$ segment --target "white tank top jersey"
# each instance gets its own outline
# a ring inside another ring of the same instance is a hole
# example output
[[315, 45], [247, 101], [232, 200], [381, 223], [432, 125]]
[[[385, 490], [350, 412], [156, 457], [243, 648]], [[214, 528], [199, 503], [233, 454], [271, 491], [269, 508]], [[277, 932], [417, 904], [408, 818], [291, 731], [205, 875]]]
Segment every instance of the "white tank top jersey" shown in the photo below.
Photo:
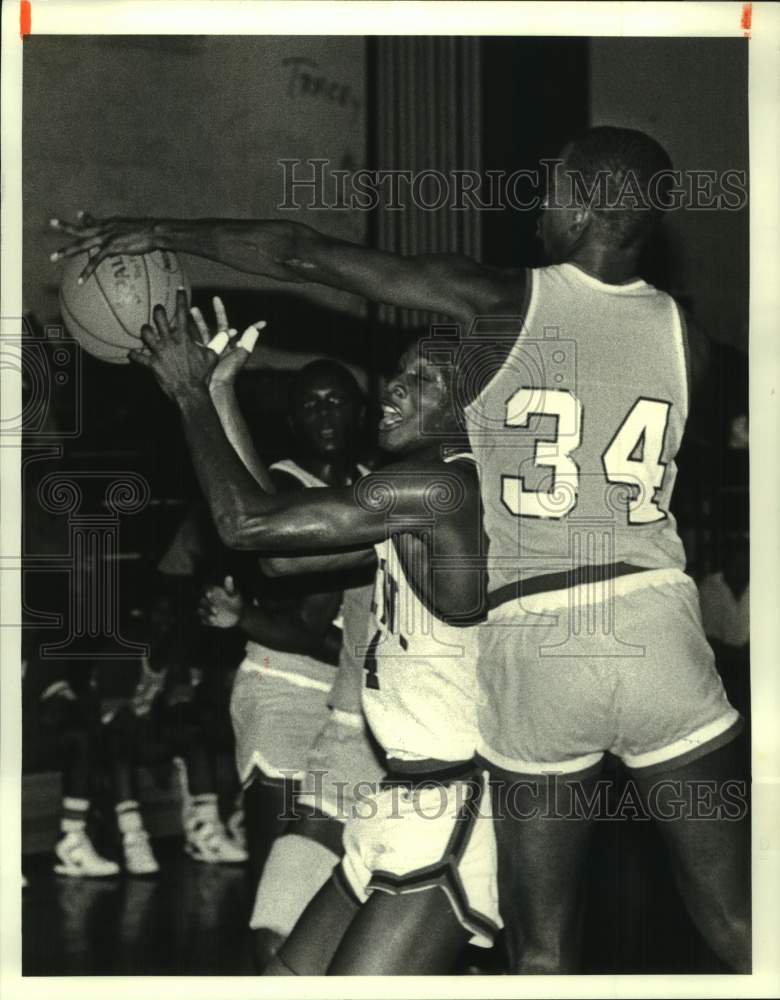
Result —
[[[274, 650], [250, 639], [246, 645], [246, 656], [250, 664], [245, 663], [244, 669], [251, 669], [253, 664], [263, 674], [280, 676], [299, 686], [310, 687], [330, 692], [336, 672], [334, 667], [304, 654]], [[286, 459], [275, 463], [269, 467], [270, 471], [282, 471], [292, 476], [308, 488], [325, 487], [327, 484], [290, 460]]]
[[[338, 684], [338, 679], [341, 675], [341, 657], [338, 669], [304, 654], [273, 650], [250, 639], [246, 645], [246, 656], [249, 661], [263, 671], [271, 673], [279, 673], [298, 685], [329, 691]], [[282, 471], [292, 476], [308, 488], [327, 487], [326, 483], [289, 459], [283, 459], [271, 465], [268, 471]], [[344, 711], [360, 712], [360, 688], [363, 676], [358, 673], [360, 680], [355, 681], [353, 669], [351, 684], [345, 678], [343, 689], [339, 689], [337, 700], [345, 702], [335, 706]], [[352, 478], [356, 480], [370, 471], [359, 462], [356, 467], [356, 474]], [[336, 623], [343, 627], [342, 620], [344, 611], [343, 604]], [[365, 625], [366, 609], [358, 618]]]
[[362, 691], [364, 680], [364, 655], [366, 647], [374, 584], [367, 584], [361, 587], [352, 588], [344, 591], [341, 611], [343, 638], [338, 667], [328, 702], [331, 708], [341, 712], [362, 716]]
[[[375, 545], [378, 562], [371, 613], [369, 639], [364, 662], [363, 708], [369, 726], [388, 757], [404, 761], [427, 760], [457, 762], [470, 760], [474, 755], [478, 741], [476, 663], [478, 639], [478, 626], [456, 627], [443, 622], [423, 603], [405, 576], [394, 542], [389, 539]], [[473, 459], [472, 455], [458, 454], [444, 460]]]
[[640, 279], [624, 285], [607, 285], [569, 263], [529, 271], [530, 291], [525, 321], [504, 365], [466, 409], [467, 431], [479, 471], [485, 529], [489, 542], [489, 591], [519, 580], [582, 566], [623, 562], [646, 568], [685, 568], [685, 555], [669, 505], [676, 476], [675, 457], [680, 446], [688, 410], [687, 348], [682, 317], [675, 300]]

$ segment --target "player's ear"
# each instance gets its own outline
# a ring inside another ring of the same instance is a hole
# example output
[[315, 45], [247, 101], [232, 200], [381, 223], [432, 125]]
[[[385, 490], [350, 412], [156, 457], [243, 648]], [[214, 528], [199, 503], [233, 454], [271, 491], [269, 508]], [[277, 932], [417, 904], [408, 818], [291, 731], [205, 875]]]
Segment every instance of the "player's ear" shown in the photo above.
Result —
[[585, 232], [592, 222], [593, 214], [591, 207], [576, 206], [570, 209], [569, 220], [569, 230], [573, 237], [579, 237]]

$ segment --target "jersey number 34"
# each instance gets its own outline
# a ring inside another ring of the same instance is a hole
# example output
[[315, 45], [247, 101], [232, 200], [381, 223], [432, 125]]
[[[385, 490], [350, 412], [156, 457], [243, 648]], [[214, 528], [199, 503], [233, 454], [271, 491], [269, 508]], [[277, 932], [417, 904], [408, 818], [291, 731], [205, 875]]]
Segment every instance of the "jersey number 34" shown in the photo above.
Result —
[[[576, 506], [580, 483], [580, 470], [572, 455], [582, 443], [582, 403], [568, 390], [545, 390], [540, 404], [538, 390], [522, 388], [517, 390], [507, 402], [506, 426], [516, 428], [528, 427], [531, 416], [554, 416], [557, 428], [555, 439], [537, 441], [534, 454], [534, 465], [551, 468], [552, 482], [547, 490], [526, 490], [522, 476], [502, 476], [502, 500], [507, 509], [516, 516], [559, 519], [565, 516]], [[607, 482], [627, 485], [635, 495], [628, 501], [628, 524], [648, 524], [665, 518], [666, 514], [658, 505], [656, 495], [662, 484], [666, 466], [661, 462], [671, 406], [668, 402], [640, 397], [629, 411], [600, 457]]]

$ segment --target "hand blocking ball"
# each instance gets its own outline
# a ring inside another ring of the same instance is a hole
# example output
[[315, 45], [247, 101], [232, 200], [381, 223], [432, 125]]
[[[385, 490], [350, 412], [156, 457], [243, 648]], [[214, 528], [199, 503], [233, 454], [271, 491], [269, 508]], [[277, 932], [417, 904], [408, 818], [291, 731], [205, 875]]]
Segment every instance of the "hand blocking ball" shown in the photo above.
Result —
[[152, 311], [156, 305], [163, 305], [170, 322], [175, 318], [177, 288], [186, 287], [189, 302], [190, 286], [175, 254], [163, 249], [142, 255], [115, 254], [102, 261], [94, 273], [79, 286], [77, 279], [89, 260], [85, 253], [68, 260], [62, 274], [59, 297], [62, 318], [69, 332], [85, 351], [98, 359], [117, 364], [129, 364], [128, 351], [142, 346], [140, 335], [142, 325], [152, 322]]

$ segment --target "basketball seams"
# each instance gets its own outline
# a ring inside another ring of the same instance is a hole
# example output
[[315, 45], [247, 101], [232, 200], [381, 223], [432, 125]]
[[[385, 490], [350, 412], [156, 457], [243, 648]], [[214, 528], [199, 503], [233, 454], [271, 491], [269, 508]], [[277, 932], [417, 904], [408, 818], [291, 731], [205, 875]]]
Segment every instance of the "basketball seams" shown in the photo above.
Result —
[[[140, 338], [136, 336], [128, 330], [123, 321], [117, 312], [111, 299], [103, 283], [100, 279], [100, 269], [101, 265], [94, 271], [94, 276], [97, 280], [100, 290], [112, 314], [123, 331], [136, 342]], [[148, 288], [148, 275], [146, 271], [146, 264], [144, 259], [144, 273], [147, 279], [147, 290]], [[149, 297], [147, 292], [147, 304], [146, 311], [148, 316], [149, 310]], [[137, 344], [132, 346], [138, 346]]]
[[[175, 310], [177, 285], [189, 287], [176, 256], [171, 254], [170, 266], [162, 268], [153, 254], [126, 255], [119, 254], [93, 274], [95, 283], [77, 287], [76, 279], [87, 260], [86, 254], [70, 261], [61, 278], [59, 296], [63, 320], [87, 352], [104, 361], [127, 363], [126, 352], [141, 346], [140, 330], [144, 324], [152, 322], [151, 310], [158, 302], [165, 310], [167, 316], [171, 317]], [[123, 284], [112, 283], [112, 274], [121, 266]]]

